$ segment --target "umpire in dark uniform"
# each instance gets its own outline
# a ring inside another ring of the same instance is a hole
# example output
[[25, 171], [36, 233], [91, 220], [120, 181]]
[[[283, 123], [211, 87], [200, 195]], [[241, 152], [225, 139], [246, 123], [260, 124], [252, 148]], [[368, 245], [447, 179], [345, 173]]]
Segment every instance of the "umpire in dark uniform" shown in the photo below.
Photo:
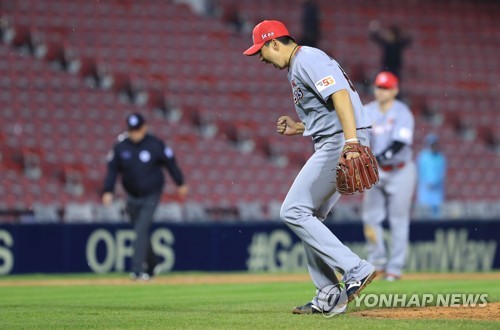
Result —
[[127, 194], [127, 202], [126, 211], [129, 215], [136, 234], [136, 239], [133, 245], [134, 250], [131, 279], [149, 280], [153, 275], [154, 268], [156, 264], [156, 258], [152, 250], [150, 239], [150, 230], [153, 220], [153, 215], [160, 200], [165, 182], [163, 167], [165, 167], [178, 187], [178, 193], [181, 198], [185, 197], [188, 189], [185, 183], [183, 174], [176, 161], [173, 150], [156, 137], [148, 132], [148, 128], [142, 115], [135, 112], [126, 118], [128, 131], [120, 135], [117, 142], [108, 156], [108, 163], [107, 174], [105, 179], [102, 199], [103, 205], [110, 205], [113, 201], [113, 193], [117, 176], [121, 174], [122, 184]]

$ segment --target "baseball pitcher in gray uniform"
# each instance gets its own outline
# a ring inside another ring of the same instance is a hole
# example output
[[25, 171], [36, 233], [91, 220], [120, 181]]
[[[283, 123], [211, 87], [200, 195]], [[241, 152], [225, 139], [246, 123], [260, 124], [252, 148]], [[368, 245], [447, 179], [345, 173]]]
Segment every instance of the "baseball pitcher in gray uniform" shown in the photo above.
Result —
[[[416, 167], [412, 159], [412, 144], [414, 132], [414, 118], [409, 108], [402, 102], [396, 99], [398, 92], [398, 78], [391, 72], [385, 71], [378, 74], [374, 82], [375, 87], [374, 92], [376, 100], [366, 105], [365, 110], [369, 113], [372, 120], [373, 127], [370, 138], [373, 152], [376, 156], [379, 166], [379, 183], [363, 194], [363, 209], [362, 214], [365, 236], [367, 241], [368, 261], [374, 265], [379, 273], [385, 272], [385, 280], [393, 281], [400, 278], [404, 267], [406, 250], [408, 245], [410, 215], [416, 180]], [[387, 259], [382, 222], [388, 218], [390, 229], [390, 253]]]
[[[320, 313], [324, 311], [318, 298], [318, 294], [323, 288], [339, 284], [337, 274], [342, 277], [340, 284], [350, 301], [376, 276], [375, 267], [355, 254], [338, 239], [322, 222], [341, 195], [335, 189], [336, 183], [335, 170], [345, 142], [356, 142], [369, 146], [369, 130], [371, 123], [369, 116], [364, 110], [358, 94], [346, 74], [336, 61], [319, 49], [298, 45], [290, 35], [284, 24], [278, 21], [267, 20], [256, 25], [253, 31], [253, 45], [243, 53], [250, 56], [259, 54], [260, 60], [281, 70], [287, 68], [296, 112], [301, 121], [296, 121], [285, 115], [280, 117], [277, 122], [277, 132], [285, 136], [300, 135], [312, 137], [315, 151], [296, 177], [282, 205], [280, 217], [302, 241], [306, 252], [309, 273], [316, 288], [316, 294], [311, 302], [293, 309], [293, 314], [305, 314]], [[359, 157], [359, 153], [349, 153], [347, 157], [352, 158]]]

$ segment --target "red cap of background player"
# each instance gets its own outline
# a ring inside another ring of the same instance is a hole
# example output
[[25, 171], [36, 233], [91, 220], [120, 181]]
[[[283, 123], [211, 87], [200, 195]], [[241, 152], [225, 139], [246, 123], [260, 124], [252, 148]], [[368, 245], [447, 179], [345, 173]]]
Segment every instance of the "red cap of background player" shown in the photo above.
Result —
[[398, 88], [399, 79], [392, 73], [388, 71], [384, 71], [379, 73], [376, 77], [374, 85], [377, 87], [385, 88], [389, 89]]
[[252, 33], [253, 45], [244, 52], [243, 54], [250, 56], [257, 54], [266, 42], [273, 39], [284, 36], [290, 36], [289, 32], [283, 23], [279, 21], [273, 20], [264, 20], [255, 26]]

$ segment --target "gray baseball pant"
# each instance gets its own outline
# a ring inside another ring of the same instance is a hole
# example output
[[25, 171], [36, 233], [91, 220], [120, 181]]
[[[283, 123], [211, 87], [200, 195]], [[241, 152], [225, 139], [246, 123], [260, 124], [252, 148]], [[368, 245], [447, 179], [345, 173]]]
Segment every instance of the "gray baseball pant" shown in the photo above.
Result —
[[[390, 171], [379, 171], [380, 180], [379, 183], [364, 193], [362, 217], [364, 224], [365, 235], [367, 242], [368, 261], [375, 265], [378, 270], [394, 275], [401, 276], [404, 267], [409, 238], [409, 229], [411, 209], [416, 182], [416, 167], [414, 162], [410, 161], [403, 168]], [[389, 259], [387, 256], [384, 238], [384, 232], [382, 224], [387, 217], [390, 229], [390, 250]]]
[[[282, 205], [280, 217], [302, 241], [305, 249], [310, 276], [317, 289], [330, 285], [338, 283], [335, 273], [343, 275], [342, 281], [360, 280], [370, 274], [374, 269], [372, 265], [361, 259], [339, 240], [322, 222], [341, 195], [335, 191], [336, 174], [335, 170], [345, 141], [342, 133], [322, 139], [315, 144], [315, 152], [308, 160], [295, 179]], [[358, 138], [363, 145], [369, 145], [368, 134], [367, 130], [358, 130]]]

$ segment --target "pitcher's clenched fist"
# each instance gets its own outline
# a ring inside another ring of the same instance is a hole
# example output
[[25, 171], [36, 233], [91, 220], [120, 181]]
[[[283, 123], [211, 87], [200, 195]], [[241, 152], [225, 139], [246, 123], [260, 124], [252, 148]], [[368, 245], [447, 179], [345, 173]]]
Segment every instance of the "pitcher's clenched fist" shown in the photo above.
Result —
[[282, 116], [278, 119], [277, 124], [277, 131], [279, 134], [286, 135], [293, 135], [302, 134], [304, 131], [304, 124], [301, 122], [297, 122], [292, 119], [288, 116]]

